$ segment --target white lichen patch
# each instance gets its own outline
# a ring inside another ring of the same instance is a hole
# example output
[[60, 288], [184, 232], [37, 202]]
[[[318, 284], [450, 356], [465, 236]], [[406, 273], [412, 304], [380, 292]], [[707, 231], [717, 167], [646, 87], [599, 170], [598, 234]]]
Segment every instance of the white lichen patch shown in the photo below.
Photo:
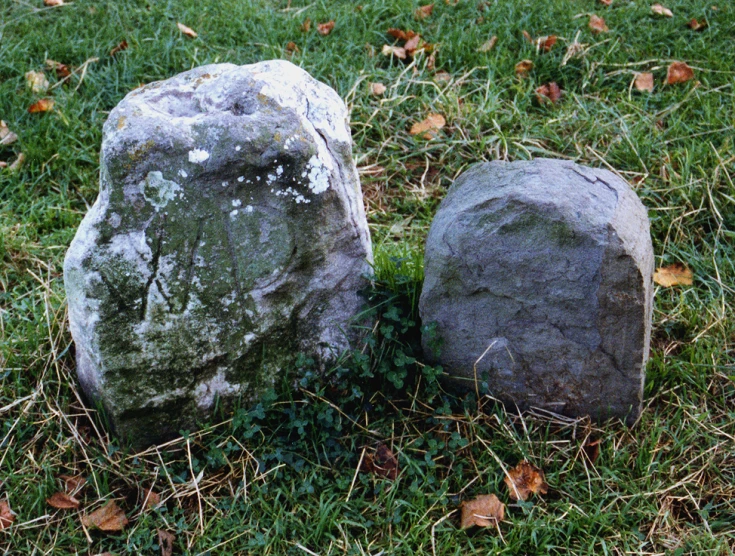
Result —
[[194, 149], [188, 152], [188, 158], [191, 163], [201, 163], [207, 160], [211, 156], [208, 152], [202, 149]]
[[168, 202], [181, 195], [183, 190], [180, 185], [172, 181], [163, 178], [162, 172], [158, 171], [153, 171], [148, 173], [145, 181], [140, 184], [140, 188], [145, 198], [150, 204], [154, 206], [157, 212], [168, 204]]
[[237, 179], [238, 182], [241, 183], [245, 180], [244, 176], [239, 176]]
[[186, 178], [188, 177], [188, 173], [183, 169], [180, 169], [178, 173], [182, 178]]
[[295, 190], [291, 187], [287, 187], [285, 190], [275, 191], [275, 196], [290, 196], [294, 198], [297, 204], [304, 203], [310, 203], [311, 201]]
[[146, 240], [145, 232], [141, 231], [134, 231], [126, 234], [119, 234], [113, 235], [108, 246], [108, 254], [114, 257], [118, 257], [130, 265], [132, 265], [132, 268], [142, 280], [147, 280], [151, 274], [150, 264], [152, 260], [152, 251]]
[[232, 205], [233, 207], [237, 207], [241, 206], [242, 202], [240, 199], [236, 199], [232, 200]]
[[307, 175], [309, 182], [309, 189], [316, 194], [323, 193], [329, 189], [329, 170], [315, 154], [308, 161], [307, 166], [309, 169]]
[[225, 378], [225, 368], [219, 368], [217, 372], [211, 379], [199, 383], [194, 390], [193, 394], [198, 407], [201, 409], [209, 409], [213, 404], [216, 396], [230, 396], [238, 393], [243, 385], [229, 383]]

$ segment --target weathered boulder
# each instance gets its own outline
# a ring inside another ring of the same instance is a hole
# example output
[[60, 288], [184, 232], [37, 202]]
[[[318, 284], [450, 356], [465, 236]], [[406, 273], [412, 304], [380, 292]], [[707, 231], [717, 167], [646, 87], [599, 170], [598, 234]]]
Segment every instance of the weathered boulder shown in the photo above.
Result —
[[76, 345], [77, 373], [85, 393], [104, 408], [116, 432], [140, 446], [169, 438], [209, 414], [216, 398], [254, 397], [272, 384], [297, 353], [307, 353], [324, 363], [350, 346], [352, 321], [363, 305], [359, 291], [367, 285], [371, 247], [344, 103], [334, 91], [287, 61], [270, 61], [247, 66], [209, 65], [134, 90], [111, 112], [103, 130], [100, 195], [82, 223], [67, 253], [64, 269], [71, 330]]
[[633, 421], [640, 412], [651, 328], [653, 252], [646, 209], [629, 186], [610, 171], [583, 167], [568, 161], [538, 159], [528, 162], [478, 164], [460, 176], [451, 187], [432, 224], [426, 244], [424, 288], [419, 303], [423, 323], [436, 323], [436, 338], [424, 337], [424, 346], [431, 361], [442, 365], [453, 383], [480, 390], [485, 381], [490, 393], [512, 408], [526, 409], [536, 407], [571, 416], [618, 417]]

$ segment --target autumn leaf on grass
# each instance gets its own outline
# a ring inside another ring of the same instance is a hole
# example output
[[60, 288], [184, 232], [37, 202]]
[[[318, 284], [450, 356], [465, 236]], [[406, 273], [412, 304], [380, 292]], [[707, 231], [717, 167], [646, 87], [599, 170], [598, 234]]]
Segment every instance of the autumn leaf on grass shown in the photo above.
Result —
[[561, 97], [561, 90], [557, 83], [551, 82], [542, 85], [536, 89], [536, 98], [540, 105], [550, 101], [552, 104], [556, 104]]
[[429, 17], [432, 13], [434, 8], [434, 4], [430, 4], [418, 8], [414, 13], [415, 18], [420, 20]]
[[431, 139], [435, 137], [437, 131], [445, 126], [446, 121], [443, 115], [439, 114], [429, 114], [424, 120], [413, 124], [410, 130], [410, 135], [415, 135], [422, 134], [422, 137], [426, 139]]
[[56, 492], [50, 497], [46, 500], [47, 504], [54, 508], [59, 509], [77, 509], [80, 505], [80, 501], [68, 494], [61, 492]]
[[175, 540], [175, 536], [171, 533], [167, 531], [161, 529], [157, 529], [159, 545], [161, 552], [161, 556], [172, 556], [173, 552], [173, 544]]
[[589, 26], [590, 30], [594, 33], [600, 33], [609, 31], [609, 29], [605, 23], [604, 19], [594, 14], [590, 14]]
[[505, 505], [493, 494], [479, 496], [472, 500], [463, 502], [461, 506], [461, 528], [466, 529], [473, 526], [486, 527], [494, 526], [504, 519]]
[[494, 36], [484, 43], [478, 48], [478, 52], [488, 52], [492, 50], [496, 44], [497, 43], [498, 37]]
[[687, 24], [689, 28], [695, 31], [700, 31], [704, 29], [709, 25], [706, 19], [698, 20], [696, 18], [692, 18]]
[[7, 169], [11, 172], [15, 172], [19, 170], [21, 168], [25, 161], [25, 156], [23, 152], [19, 153], [16, 159]]
[[55, 102], [53, 98], [44, 98], [31, 105], [28, 109], [28, 113], [36, 113], [47, 112], [52, 110]]
[[67, 492], [73, 493], [81, 489], [86, 483], [86, 479], [81, 475], [70, 476], [68, 475], [62, 475], [58, 478], [64, 481], [65, 487]]
[[664, 287], [670, 287], [678, 285], [692, 285], [693, 281], [693, 272], [685, 266], [679, 263], [659, 268], [654, 273], [653, 278], [654, 282]]
[[515, 72], [518, 77], [525, 77], [530, 71], [534, 66], [533, 62], [530, 60], [522, 60], [515, 65]]
[[324, 36], [329, 35], [332, 31], [335, 25], [335, 21], [333, 20], [323, 23], [317, 24], [317, 29], [318, 33]]
[[105, 531], [115, 532], [120, 531], [129, 523], [122, 509], [120, 509], [115, 502], [111, 500], [103, 506], [91, 513], [82, 517], [82, 524], [88, 528], [96, 528]]
[[116, 54], [127, 49], [128, 48], [128, 44], [126, 40], [123, 40], [115, 47], [110, 51], [110, 56], [114, 57]]
[[149, 509], [153, 509], [160, 505], [161, 501], [160, 495], [151, 488], [146, 491], [146, 495], [144, 500], [144, 504], [145, 508]]
[[396, 457], [390, 449], [386, 445], [381, 443], [377, 448], [375, 454], [366, 454], [362, 467], [365, 472], [373, 473], [379, 476], [384, 477], [390, 480], [396, 480], [398, 473], [398, 461]]
[[601, 441], [600, 439], [592, 440], [588, 438], [581, 447], [585, 455], [592, 464], [594, 464], [598, 458], [600, 453], [600, 445]]
[[536, 41], [537, 48], [543, 52], [549, 52], [557, 41], [557, 35], [551, 35], [549, 36], [545, 36], [539, 37]]
[[71, 75], [71, 71], [67, 65], [53, 60], [47, 59], [45, 63], [46, 63], [46, 67], [50, 70], [54, 70], [56, 74], [57, 78], [62, 79], [67, 77]]
[[525, 501], [531, 493], [538, 494], [546, 494], [548, 490], [548, 486], [545, 481], [544, 472], [524, 459], [514, 468], [509, 471], [504, 481], [509, 490], [510, 497], [514, 500], [521, 500]]
[[599, 0], [601, 4], [605, 5], [606, 6], [610, 6], [612, 4], [612, 0]]
[[45, 76], [43, 72], [30, 71], [25, 74], [26, 84], [28, 88], [30, 88], [33, 93], [45, 93], [49, 87], [49, 83]]
[[635, 88], [639, 91], [643, 91], [652, 92], [654, 88], [654, 77], [652, 73], [648, 72], [637, 73], [634, 79], [634, 84]]
[[17, 141], [18, 137], [14, 132], [10, 131], [5, 121], [0, 120], [0, 145], [9, 145]]
[[671, 10], [657, 3], [651, 6], [651, 10], [653, 14], [666, 17], [673, 17], [673, 14]]
[[190, 37], [191, 38], [196, 38], [198, 35], [194, 30], [187, 26], [179, 22], [177, 22], [177, 26], [180, 31], [186, 36]]
[[407, 54], [405, 48], [396, 46], [388, 45], [383, 45], [382, 54], [386, 56], [394, 56], [402, 60], [406, 58]]
[[381, 96], [385, 93], [387, 89], [385, 85], [381, 83], [371, 83], [370, 86], [370, 91], [372, 95], [377, 96]]
[[10, 527], [15, 520], [15, 516], [11, 510], [7, 501], [0, 501], [0, 530]]
[[307, 32], [311, 29], [311, 25], [312, 23], [310, 18], [306, 18], [301, 25], [301, 30], [306, 33]]
[[672, 84], [682, 83], [691, 80], [694, 76], [693, 69], [684, 62], [672, 62], [668, 68], [667, 73], [667, 83], [671, 85]]
[[387, 34], [398, 40], [408, 41], [417, 35], [417, 33], [411, 30], [405, 31], [400, 29], [394, 28], [390, 28], [387, 30]]
[[286, 50], [289, 55], [300, 52], [299, 51], [299, 49], [295, 42], [291, 41], [289, 41], [286, 46]]

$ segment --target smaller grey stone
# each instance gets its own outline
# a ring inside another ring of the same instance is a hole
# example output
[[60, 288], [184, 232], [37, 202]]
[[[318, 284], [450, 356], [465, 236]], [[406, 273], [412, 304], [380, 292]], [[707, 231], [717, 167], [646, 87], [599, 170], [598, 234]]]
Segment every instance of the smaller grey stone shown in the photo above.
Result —
[[425, 280], [419, 311], [424, 324], [436, 323], [437, 338], [422, 339], [429, 361], [443, 366], [451, 382], [473, 390], [486, 380], [490, 393], [511, 407], [523, 410], [535, 407], [570, 416], [618, 417], [633, 421], [640, 412], [651, 331], [653, 252], [646, 209], [627, 183], [609, 171], [588, 168], [566, 161], [538, 159], [528, 162], [478, 164], [457, 178], [440, 206], [427, 238], [425, 261]]

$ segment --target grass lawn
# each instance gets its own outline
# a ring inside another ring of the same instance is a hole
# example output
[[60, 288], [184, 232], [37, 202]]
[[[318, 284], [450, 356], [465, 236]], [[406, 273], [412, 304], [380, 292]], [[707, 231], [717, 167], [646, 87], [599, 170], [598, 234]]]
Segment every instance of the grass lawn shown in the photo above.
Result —
[[[0, 554], [161, 554], [158, 530], [172, 535], [173, 554], [365, 555], [568, 554], [731, 554], [735, 549], [735, 323], [731, 312], [735, 291], [735, 48], [735, 5], [725, 0], [666, 0], [673, 17], [652, 14], [649, 0], [545, 0], [437, 0], [428, 18], [414, 15], [420, 4], [409, 0], [322, 1], [75, 0], [49, 8], [41, 0], [0, 1], [0, 117], [19, 139], [0, 148], [0, 245]], [[224, 422], [143, 453], [133, 454], [104, 433], [102, 417], [82, 404], [76, 383], [61, 272], [63, 255], [98, 188], [98, 158], [102, 125], [109, 111], [133, 88], [209, 62], [248, 63], [286, 57], [338, 91], [350, 108], [354, 143], [376, 255], [375, 309], [382, 321], [364, 351], [351, 356], [326, 379], [312, 376], [302, 360], [300, 390], [282, 386], [259, 404], [222, 415]], [[620, 172], [633, 186], [649, 210], [657, 267], [682, 262], [694, 271], [693, 285], [657, 289], [643, 414], [635, 426], [564, 419], [536, 412], [514, 417], [485, 396], [456, 397], [440, 389], [435, 370], [416, 361], [416, 294], [420, 290], [422, 245], [435, 210], [453, 178], [477, 161], [559, 157]], [[459, 503], [492, 492], [508, 506], [499, 527], [460, 530]], [[549, 493], [513, 502], [503, 482], [505, 471], [524, 458], [545, 471]], [[402, 45], [385, 32], [390, 28], [413, 29], [434, 48], [403, 60], [381, 54], [384, 45]], [[103, 532], [82, 525], [82, 518], [112, 499], [130, 521], [122, 531]], [[360, 471], [383, 443], [398, 459], [397, 479]], [[60, 476], [84, 476], [86, 483], [74, 492], [79, 508], [55, 509], [45, 501], [68, 483]], [[412, 125], [431, 114], [443, 114], [447, 124], [430, 139], [408, 133]], [[667, 85], [667, 67], [677, 60], [693, 67], [694, 79]], [[558, 103], [538, 103], [534, 90], [553, 81], [564, 93]], [[35, 92], [25, 84], [28, 71], [45, 71], [50, 90]], [[640, 92], [632, 85], [637, 72], [653, 73], [653, 92]], [[524, 38], [524, 29], [531, 37], [558, 36], [549, 52]], [[43, 97], [56, 101], [51, 112], [29, 113], [28, 108]], [[588, 25], [592, 13], [603, 18], [609, 31], [594, 34]], [[49, 58], [74, 70], [66, 80], [45, 64]], [[515, 65], [526, 58], [534, 64], [525, 77], [516, 76]], [[317, 23], [336, 22], [328, 36], [318, 33]], [[181, 34], [177, 21], [196, 30], [196, 39]], [[708, 23], [697, 31], [686, 24], [694, 18]], [[382, 96], [371, 93], [373, 82], [386, 85]], [[9, 168], [22, 152], [20, 168]]]

